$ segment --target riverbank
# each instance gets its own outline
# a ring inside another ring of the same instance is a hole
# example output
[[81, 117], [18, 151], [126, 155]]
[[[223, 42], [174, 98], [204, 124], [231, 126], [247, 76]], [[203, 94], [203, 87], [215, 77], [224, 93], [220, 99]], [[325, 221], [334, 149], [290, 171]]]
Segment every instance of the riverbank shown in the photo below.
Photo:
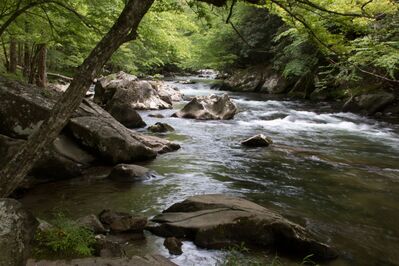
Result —
[[280, 73], [273, 69], [271, 65], [257, 65], [246, 68], [232, 70], [230, 74], [219, 75], [223, 81], [217, 87], [223, 90], [239, 92], [254, 92], [263, 94], [278, 95], [282, 95], [294, 99], [300, 99], [309, 100], [316, 103], [322, 101], [332, 102], [341, 110], [345, 112], [352, 112], [395, 123], [399, 123], [399, 96], [392, 85], [388, 83], [369, 76], [362, 77], [359, 81], [353, 82], [342, 82], [342, 84], [324, 84], [324, 86], [320, 86], [318, 78], [315, 74], [306, 75], [301, 77], [293, 78], [286, 78]]

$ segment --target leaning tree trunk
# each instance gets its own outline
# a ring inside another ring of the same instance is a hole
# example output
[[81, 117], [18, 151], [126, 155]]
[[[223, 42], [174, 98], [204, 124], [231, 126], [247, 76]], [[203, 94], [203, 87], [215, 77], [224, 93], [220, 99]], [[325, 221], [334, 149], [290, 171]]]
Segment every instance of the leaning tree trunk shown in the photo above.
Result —
[[10, 48], [9, 52], [10, 54], [10, 58], [9, 62], [8, 71], [11, 73], [16, 73], [18, 56], [17, 47], [17, 43], [15, 39], [13, 38], [11, 38], [10, 43]]
[[130, 0], [125, 6], [117, 21], [110, 30], [97, 45], [79, 68], [77, 73], [66, 92], [62, 96], [56, 103], [50, 113], [49, 118], [44, 121], [36, 132], [31, 135], [29, 139], [5, 166], [0, 171], [0, 197], [6, 197], [15, 190], [32, 167], [35, 162], [39, 159], [46, 147], [54, 141], [68, 121], [73, 112], [79, 105], [83, 99], [96, 74], [118, 48], [125, 42], [132, 40], [136, 37], [136, 31], [140, 22], [155, 0]]
[[47, 72], [46, 68], [47, 54], [47, 48], [45, 43], [43, 43], [38, 45], [37, 67], [36, 84], [38, 86], [44, 88], [47, 86]]

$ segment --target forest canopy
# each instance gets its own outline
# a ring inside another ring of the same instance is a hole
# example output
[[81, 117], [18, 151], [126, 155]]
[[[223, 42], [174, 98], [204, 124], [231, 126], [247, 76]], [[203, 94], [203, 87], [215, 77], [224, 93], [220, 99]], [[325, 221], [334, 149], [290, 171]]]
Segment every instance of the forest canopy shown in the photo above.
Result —
[[[360, 74], [369, 74], [388, 80], [396, 80], [399, 63], [399, 31], [398, 2], [390, 0], [360, 0], [356, 1], [348, 0], [303, 0], [299, 1], [283, 0], [251, 1], [205, 1], [221, 5], [220, 7], [197, 1], [173, 0], [157, 0], [141, 23], [136, 40], [125, 44], [115, 53], [104, 68], [104, 72], [114, 72], [120, 70], [140, 75], [212, 68], [223, 70], [244, 66], [249, 63], [268, 62], [288, 77], [305, 75], [321, 65], [328, 65], [328, 69], [323, 71], [345, 80], [356, 80]], [[47, 65], [49, 71], [70, 75], [74, 74], [76, 67], [80, 65], [95, 45], [111, 26], [124, 6], [124, 1], [86, 0], [52, 1], [36, 0], [7, 0], [0, 4], [0, 23], [4, 26], [14, 13], [33, 3], [38, 4], [26, 10], [13, 21], [1, 36], [3, 52], [0, 57], [6, 66], [8, 59], [7, 47], [15, 43], [21, 58], [23, 47], [31, 51], [30, 57], [34, 57], [35, 49], [41, 44], [45, 44], [48, 50]]]

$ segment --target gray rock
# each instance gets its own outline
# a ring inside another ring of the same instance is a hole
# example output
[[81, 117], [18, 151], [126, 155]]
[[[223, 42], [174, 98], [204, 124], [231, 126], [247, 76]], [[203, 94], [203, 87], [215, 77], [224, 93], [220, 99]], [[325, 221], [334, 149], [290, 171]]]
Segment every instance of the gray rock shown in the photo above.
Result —
[[[86, 169], [95, 159], [91, 154], [81, 148], [70, 138], [64, 135], [60, 135], [53, 143], [50, 148], [45, 151], [41, 159], [35, 164], [30, 173], [31, 176], [37, 177], [42, 181], [44, 176], [47, 179], [61, 179], [77, 177], [81, 175], [84, 169]], [[0, 165], [6, 162], [10, 156], [14, 154], [17, 150], [26, 140], [14, 139], [0, 134]]]
[[126, 181], [130, 182], [137, 181], [147, 178], [150, 174], [150, 170], [144, 167], [138, 165], [126, 164], [117, 164], [112, 170], [109, 176], [107, 177], [110, 179], [121, 181]]
[[95, 238], [96, 241], [95, 246], [95, 255], [96, 255], [100, 257], [121, 257], [125, 256], [125, 252], [123, 246], [125, 242], [121, 243], [112, 239], [105, 235], [96, 235]]
[[286, 92], [289, 87], [290, 87], [290, 83], [279, 73], [272, 69], [272, 67], [258, 66], [254, 66], [252, 67], [235, 71], [233, 74], [224, 81], [224, 86], [231, 90], [236, 91], [261, 92], [265, 92], [271, 94], [280, 94]]
[[119, 106], [128, 106], [133, 109], [167, 109], [171, 108], [172, 101], [177, 101], [181, 100], [181, 93], [170, 87], [165, 83], [161, 81], [149, 81], [139, 80], [135, 77], [119, 71], [119, 73], [109, 75], [98, 80], [95, 87], [95, 94], [94, 101], [99, 104], [105, 106], [106, 110], [111, 110]]
[[268, 248], [274, 247], [278, 250], [288, 251], [301, 256], [305, 256], [310, 254], [314, 254], [314, 259], [319, 260], [327, 260], [336, 258], [337, 254], [331, 247], [316, 240], [302, 227], [289, 221], [278, 214], [261, 206], [241, 198], [232, 197], [221, 195], [204, 195], [190, 197], [184, 201], [173, 205], [161, 214], [151, 219], [159, 225], [147, 228], [157, 235], [165, 237], [189, 238], [197, 245], [204, 248], [223, 248], [235, 244], [255, 245]]
[[258, 135], [256, 135], [247, 139], [240, 143], [242, 144], [242, 145], [250, 147], [266, 147], [273, 143], [273, 142], [271, 139], [271, 138], [264, 136], [266, 135], [260, 134]]
[[174, 131], [175, 129], [171, 126], [165, 123], [158, 122], [153, 125], [149, 127], [148, 128], [149, 131], [156, 133], [162, 133], [170, 131]]
[[97, 234], [106, 233], [107, 231], [96, 215], [92, 214], [80, 218], [76, 221], [77, 225], [78, 225], [87, 229]]
[[38, 228], [37, 226], [37, 231], [40, 232], [44, 232], [48, 231], [55, 228], [54, 227], [54, 226], [47, 222], [47, 221], [37, 218], [37, 220], [39, 223]]
[[182, 118], [187, 118], [203, 120], [225, 120], [232, 119], [237, 112], [237, 108], [235, 104], [229, 97], [226, 93], [225, 95], [221, 96], [216, 95], [204, 96], [199, 96], [194, 98], [185, 106], [179, 111], [173, 114], [172, 116]]
[[[147, 138], [141, 134], [128, 129], [118, 122], [112, 116], [99, 106], [89, 100], [84, 100], [77, 110], [76, 110], [66, 128], [75, 136], [74, 142], [81, 146], [86, 147], [96, 156], [118, 163], [155, 158], [158, 151], [163, 152], [173, 151], [180, 147], [165, 140], [154, 137]], [[28, 86], [15, 82], [10, 81], [0, 77], [0, 134], [17, 138], [27, 138], [47, 117], [55, 102], [62, 93], [49, 90], [44, 90], [34, 86]], [[24, 109], [24, 112], [15, 111]]]
[[34, 218], [32, 214], [23, 208], [21, 203], [12, 199], [0, 199], [0, 265], [5, 266], [12, 266], [25, 265], [26, 261], [30, 254], [31, 246], [31, 241], [33, 240], [34, 234], [38, 225], [38, 221]]
[[92, 116], [83, 117], [71, 118], [69, 127], [74, 136], [86, 146], [96, 151], [101, 157], [114, 163], [127, 163], [147, 160], [156, 158], [157, 152], [140, 142], [132, 136], [133, 133], [123, 126], [112, 119], [102, 119], [100, 120]]
[[182, 248], [181, 248], [183, 244], [182, 241], [174, 237], [167, 237], [164, 241], [163, 245], [167, 248], [170, 254], [175, 255], [179, 255], [183, 254]]
[[143, 216], [134, 216], [130, 214], [121, 212], [117, 212], [109, 210], [104, 210], [99, 214], [99, 218], [102, 223], [113, 232], [117, 233], [126, 232], [142, 232], [146, 226], [147, 222], [147, 218]]
[[343, 108], [344, 111], [359, 112], [363, 112], [368, 115], [372, 115], [382, 110], [389, 105], [395, 101], [395, 95], [391, 93], [386, 92], [382, 92], [366, 94], [350, 98], [344, 105]]
[[151, 84], [156, 91], [157, 91], [160, 98], [166, 102], [170, 104], [173, 104], [173, 102], [179, 102], [183, 100], [183, 94], [176, 87], [172, 87], [172, 86], [163, 81], [152, 81]]
[[286, 79], [281, 75], [276, 73], [273, 73], [264, 80], [264, 82], [259, 91], [264, 92], [266, 92], [270, 94], [280, 94], [286, 92], [287, 86], [288, 88], [288, 83]]
[[143, 120], [141, 116], [139, 114], [131, 105], [127, 104], [123, 104], [119, 105], [114, 105], [107, 109], [108, 111], [115, 119], [128, 128], [138, 128], [146, 126], [146, 124]]
[[117, 88], [120, 87], [127, 86], [130, 82], [139, 80], [136, 76], [128, 74], [122, 71], [113, 74], [97, 79], [94, 90], [95, 91], [94, 100], [97, 104], [102, 104], [106, 103], [111, 100]]

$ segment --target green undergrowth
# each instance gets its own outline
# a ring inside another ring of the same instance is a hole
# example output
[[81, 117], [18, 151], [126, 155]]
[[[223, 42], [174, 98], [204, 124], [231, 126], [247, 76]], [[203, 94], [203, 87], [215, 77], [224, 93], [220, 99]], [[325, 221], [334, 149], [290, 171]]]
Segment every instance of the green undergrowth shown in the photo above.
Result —
[[41, 231], [37, 230], [34, 240], [34, 246], [33, 253], [34, 257], [39, 259], [48, 258], [72, 258], [92, 256], [94, 251], [95, 237], [92, 232], [84, 228], [80, 227], [72, 220], [66, 217], [62, 214], [57, 214], [53, 220], [51, 220], [51, 228]]
[[[241, 266], [245, 265], [246, 266], [283, 266], [288, 264], [282, 260], [277, 254], [272, 256], [255, 256], [242, 242], [241, 245], [236, 245], [228, 249], [224, 258], [218, 261], [218, 266]], [[310, 265], [314, 266], [319, 265], [312, 260], [313, 255], [311, 254], [302, 259], [302, 261], [297, 263], [289, 263], [289, 265], [299, 265], [301, 266]]]

